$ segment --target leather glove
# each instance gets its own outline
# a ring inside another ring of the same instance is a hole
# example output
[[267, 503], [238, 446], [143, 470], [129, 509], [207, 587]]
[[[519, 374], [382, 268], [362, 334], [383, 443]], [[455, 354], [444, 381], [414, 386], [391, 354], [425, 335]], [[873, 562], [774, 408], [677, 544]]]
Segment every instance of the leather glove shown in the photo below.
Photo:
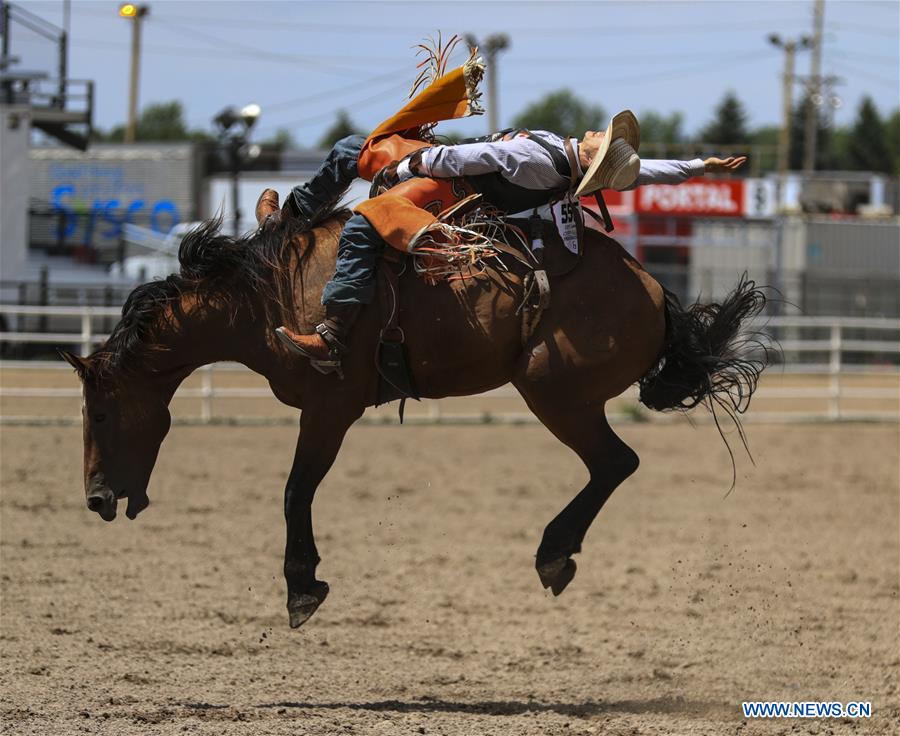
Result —
[[396, 160], [385, 166], [376, 173], [372, 180], [373, 189], [384, 191], [388, 190], [400, 183], [400, 179], [397, 171], [400, 161]]

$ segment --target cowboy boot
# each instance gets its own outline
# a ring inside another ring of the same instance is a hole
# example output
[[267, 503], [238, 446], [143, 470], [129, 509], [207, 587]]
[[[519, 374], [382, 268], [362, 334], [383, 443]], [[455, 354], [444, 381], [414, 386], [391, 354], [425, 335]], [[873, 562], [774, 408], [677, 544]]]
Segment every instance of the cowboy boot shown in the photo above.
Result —
[[362, 304], [352, 303], [348, 304], [326, 304], [326, 319], [316, 327], [316, 331], [310, 335], [299, 335], [283, 326], [277, 328], [276, 333], [281, 341], [292, 351], [311, 359], [314, 363], [318, 361], [326, 361], [335, 366], [339, 366], [341, 357], [350, 352], [346, 344], [347, 337], [361, 310]]
[[269, 227], [273, 227], [280, 223], [282, 218], [282, 211], [279, 205], [279, 196], [276, 190], [265, 188], [257, 200], [255, 211], [255, 215], [260, 229], [263, 230]]

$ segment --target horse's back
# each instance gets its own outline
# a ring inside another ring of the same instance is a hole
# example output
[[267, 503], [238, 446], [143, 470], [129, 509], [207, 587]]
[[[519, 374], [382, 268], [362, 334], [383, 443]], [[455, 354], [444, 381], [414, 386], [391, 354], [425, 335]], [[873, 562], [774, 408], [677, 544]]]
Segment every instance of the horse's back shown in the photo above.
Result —
[[[524, 268], [507, 258], [508, 271], [490, 267], [476, 277], [454, 279], [431, 286], [418, 277], [408, 264], [399, 286], [399, 325], [403, 329], [411, 371], [421, 396], [433, 398], [482, 392], [514, 380], [573, 380], [574, 375], [587, 372], [595, 382], [591, 399], [614, 397], [646, 373], [661, 354], [665, 329], [663, 289], [614, 239], [587, 229], [583, 254], [577, 265], [564, 275], [551, 276], [551, 304], [542, 314], [534, 333], [523, 343], [522, 311]], [[323, 315], [318, 295], [333, 271], [339, 228], [322, 230], [302, 259], [303, 278], [297, 284], [298, 323], [308, 332]], [[375, 303], [364, 313], [350, 347], [371, 356], [380, 325], [385, 325], [392, 302], [380, 293], [386, 286], [381, 282]], [[561, 243], [548, 243], [548, 247], [562, 248]], [[600, 370], [604, 380], [595, 380]]]
[[521, 274], [488, 270], [482, 276], [429, 286], [409, 272], [401, 283], [401, 324], [405, 330], [412, 371], [423, 396], [466, 394], [487, 390], [526, 374], [531, 379], [570, 382], [577, 373], [589, 376], [591, 400], [614, 397], [645, 374], [655, 363], [661, 353], [665, 329], [664, 296], [661, 286], [614, 240], [589, 229], [580, 263], [566, 274], [551, 278], [551, 304], [543, 313], [533, 334], [523, 343], [521, 304], [524, 296]]
[[[662, 351], [665, 332], [665, 305], [663, 288], [648, 272], [613, 239], [588, 229], [581, 259], [577, 267], [553, 282], [552, 303], [528, 344], [517, 371], [517, 379], [527, 382], [554, 382], [562, 375], [585, 394], [580, 398], [590, 401], [604, 401], [619, 394], [644, 375], [657, 361]], [[582, 375], [589, 381], [579, 382], [575, 378]]]

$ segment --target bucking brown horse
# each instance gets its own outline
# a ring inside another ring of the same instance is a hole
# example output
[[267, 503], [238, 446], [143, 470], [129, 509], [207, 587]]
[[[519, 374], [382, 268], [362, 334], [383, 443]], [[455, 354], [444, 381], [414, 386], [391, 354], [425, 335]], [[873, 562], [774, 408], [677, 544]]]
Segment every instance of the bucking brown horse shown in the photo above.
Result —
[[[689, 408], [699, 403], [740, 411], [745, 407], [765, 362], [741, 352], [742, 324], [760, 311], [766, 298], [746, 279], [722, 303], [684, 308], [610, 237], [588, 230], [579, 266], [551, 280], [553, 301], [524, 345], [522, 335], [523, 269], [517, 260], [506, 255], [475, 277], [428, 285], [409, 269], [399, 278], [399, 322], [405, 334], [411, 371], [420, 396], [430, 398], [476, 394], [512, 382], [542, 423], [581, 458], [591, 474], [588, 483], [547, 526], [535, 557], [541, 584], [558, 596], [574, 577], [576, 555], [592, 522], [615, 488], [638, 469], [638, 456], [612, 430], [605, 415], [605, 404], [639, 381], [642, 403], [656, 410]], [[83, 381], [84, 482], [88, 508], [109, 522], [116, 517], [117, 500], [127, 498], [126, 515], [132, 520], [149, 504], [147, 488], [160, 446], [170, 427], [169, 403], [180, 383], [197, 368], [218, 361], [235, 361], [266, 377], [277, 399], [301, 410], [299, 438], [284, 497], [287, 537], [284, 567], [290, 625], [297, 628], [311, 616], [328, 594], [328, 584], [315, 578], [318, 558], [310, 510], [316, 489], [334, 462], [348, 428], [374, 403], [376, 375], [372, 361], [384, 316], [376, 304], [365, 310], [353, 332], [343, 377], [320, 374], [303, 358], [290, 353], [275, 336], [274, 328], [283, 324], [307, 333], [322, 319], [321, 290], [333, 273], [339, 234], [348, 213], [336, 210], [312, 228], [290, 218], [239, 239], [220, 234], [214, 221], [186, 235], [180, 249], [181, 274], [136, 287], [124, 305], [122, 318], [104, 345], [87, 358], [64, 353]]]

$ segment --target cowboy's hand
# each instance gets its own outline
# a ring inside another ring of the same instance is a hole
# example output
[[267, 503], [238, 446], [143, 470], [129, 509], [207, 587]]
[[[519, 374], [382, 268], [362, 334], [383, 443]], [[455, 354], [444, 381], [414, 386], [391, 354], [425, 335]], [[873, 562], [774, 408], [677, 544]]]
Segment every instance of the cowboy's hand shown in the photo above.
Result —
[[395, 160], [378, 171], [373, 178], [372, 182], [374, 187], [386, 190], [390, 189], [395, 186], [400, 182], [397, 172], [399, 161]]
[[736, 157], [731, 157], [723, 159], [712, 157], [704, 160], [705, 173], [717, 173], [734, 171], [742, 166], [747, 160], [747, 156], [740, 156]]

